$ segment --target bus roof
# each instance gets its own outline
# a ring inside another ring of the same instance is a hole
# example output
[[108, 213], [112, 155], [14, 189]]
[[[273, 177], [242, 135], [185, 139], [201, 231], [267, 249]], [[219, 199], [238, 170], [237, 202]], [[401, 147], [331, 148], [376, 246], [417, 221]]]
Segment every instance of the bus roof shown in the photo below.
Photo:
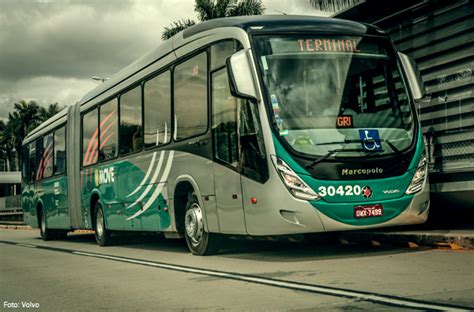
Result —
[[382, 30], [371, 25], [345, 20], [333, 18], [308, 16], [286, 15], [256, 15], [254, 16], [241, 16], [215, 19], [197, 24], [188, 28], [169, 39], [163, 42], [156, 48], [123, 69], [109, 79], [86, 94], [80, 101], [81, 105], [86, 103], [108, 90], [112, 88], [132, 75], [172, 52], [174, 50], [194, 40], [194, 36], [206, 31], [217, 28], [228, 27], [233, 27], [240, 28], [249, 33], [270, 32], [296, 32], [307, 31], [361, 35], [365, 34], [380, 35]]
[[254, 16], [243, 16], [215, 19], [200, 23], [184, 30], [182, 34], [184, 39], [204, 31], [220, 27], [236, 27], [244, 29], [247, 33], [272, 32], [316, 32], [339, 33], [359, 35], [368, 34], [380, 35], [382, 30], [372, 25], [335, 18], [295, 15], [256, 15]]
[[[92, 100], [98, 96], [111, 89], [143, 69], [188, 43], [194, 41], [196, 36], [202, 33], [216, 28], [231, 27], [240, 28], [250, 34], [267, 33], [272, 32], [276, 33], [291, 32], [313, 32], [336, 33], [351, 35], [380, 35], [384, 32], [377, 27], [367, 24], [334, 18], [309, 16], [287, 15], [257, 15], [253, 16], [243, 16], [214, 19], [209, 21], [203, 22], [188, 28], [165, 41], [142, 57], [112, 76], [110, 79], [93, 89], [83, 96], [79, 102], [82, 105]], [[64, 110], [51, 118], [39, 126], [26, 137], [24, 142], [29, 142], [33, 138], [37, 136], [38, 132], [43, 132], [49, 130], [49, 125], [66, 115], [67, 109]]]

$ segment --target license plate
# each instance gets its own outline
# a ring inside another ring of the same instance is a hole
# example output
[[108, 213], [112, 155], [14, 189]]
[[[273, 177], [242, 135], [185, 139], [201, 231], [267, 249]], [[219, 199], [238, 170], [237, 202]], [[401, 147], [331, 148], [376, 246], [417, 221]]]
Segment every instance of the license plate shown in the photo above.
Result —
[[370, 205], [358, 206], [354, 207], [354, 217], [357, 218], [363, 218], [374, 217], [383, 216], [383, 209], [382, 205], [378, 204], [374, 204], [376, 205]]

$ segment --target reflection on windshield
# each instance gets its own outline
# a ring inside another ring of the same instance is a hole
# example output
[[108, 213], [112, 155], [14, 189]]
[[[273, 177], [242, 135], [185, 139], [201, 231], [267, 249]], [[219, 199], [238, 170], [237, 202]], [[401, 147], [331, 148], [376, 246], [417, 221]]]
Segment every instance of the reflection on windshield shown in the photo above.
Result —
[[370, 151], [386, 154], [395, 152], [392, 146], [397, 150], [403, 150], [409, 147], [413, 138], [413, 118], [405, 87], [400, 76], [395, 60], [391, 58], [387, 48], [373, 40], [368, 41], [359, 37], [322, 39], [294, 37], [276, 37], [260, 36], [257, 41], [260, 65], [263, 71], [266, 90], [271, 101], [272, 110], [278, 129], [279, 135], [285, 139], [294, 150], [303, 153], [322, 156], [335, 149], [347, 149], [347, 156], [364, 156]]

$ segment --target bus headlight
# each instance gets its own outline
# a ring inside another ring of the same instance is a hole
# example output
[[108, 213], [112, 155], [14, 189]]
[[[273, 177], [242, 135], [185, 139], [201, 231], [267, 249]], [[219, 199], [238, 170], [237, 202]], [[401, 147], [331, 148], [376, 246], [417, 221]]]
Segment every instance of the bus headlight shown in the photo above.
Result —
[[423, 153], [421, 157], [417, 168], [411, 182], [406, 191], [406, 194], [410, 195], [419, 192], [423, 187], [427, 173], [427, 165], [426, 156], [424, 152]]
[[320, 196], [303, 181], [285, 162], [276, 156], [272, 155], [272, 159], [278, 173], [285, 185], [293, 196], [299, 199], [306, 200], [319, 200]]

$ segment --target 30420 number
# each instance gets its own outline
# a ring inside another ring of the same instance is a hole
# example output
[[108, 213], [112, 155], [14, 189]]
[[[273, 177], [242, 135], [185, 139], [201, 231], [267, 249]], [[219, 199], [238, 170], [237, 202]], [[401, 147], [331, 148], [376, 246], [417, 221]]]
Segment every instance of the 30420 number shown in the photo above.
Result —
[[337, 195], [342, 196], [354, 196], [361, 195], [362, 191], [362, 187], [358, 185], [347, 185], [343, 186], [342, 185], [338, 186], [328, 186], [330, 187], [320, 186], [318, 189], [318, 194], [323, 197], [326, 196], [333, 196]]

